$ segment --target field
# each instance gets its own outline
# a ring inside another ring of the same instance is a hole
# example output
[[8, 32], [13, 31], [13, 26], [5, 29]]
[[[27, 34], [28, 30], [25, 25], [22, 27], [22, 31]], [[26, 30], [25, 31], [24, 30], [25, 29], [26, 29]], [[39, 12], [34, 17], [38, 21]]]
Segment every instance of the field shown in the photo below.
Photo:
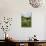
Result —
[[21, 26], [24, 27], [31, 27], [32, 25], [32, 17], [31, 16], [29, 17], [21, 16]]

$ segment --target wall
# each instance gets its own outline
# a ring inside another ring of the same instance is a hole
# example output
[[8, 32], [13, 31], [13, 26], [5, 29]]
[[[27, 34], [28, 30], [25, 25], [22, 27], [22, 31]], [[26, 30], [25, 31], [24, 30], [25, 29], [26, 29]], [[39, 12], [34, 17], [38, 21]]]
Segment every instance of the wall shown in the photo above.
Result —
[[44, 28], [45, 32], [44, 30], [44, 36], [46, 40], [46, 15], [45, 15], [44, 19], [45, 17], [44, 21], [45, 20]]
[[[46, 15], [45, 11], [46, 13], [46, 9], [44, 8], [36, 8], [36, 9], [31, 7], [28, 0], [0, 0], [0, 15], [1, 17], [5, 16], [8, 17], [6, 16], [11, 17], [13, 17], [13, 20], [12, 25], [10, 31], [7, 32], [18, 40], [26, 40], [30, 38], [28, 37], [32, 37], [35, 33], [36, 34], [38, 39], [41, 40], [45, 39], [44, 34], [44, 26], [45, 22], [44, 19], [44, 15]], [[21, 13], [24, 11], [31, 11], [32, 13], [32, 28], [22, 28], [21, 25]], [[1, 30], [0, 35], [3, 35], [1, 33], [3, 32]], [[0, 36], [0, 40], [1, 39], [4, 37]]]

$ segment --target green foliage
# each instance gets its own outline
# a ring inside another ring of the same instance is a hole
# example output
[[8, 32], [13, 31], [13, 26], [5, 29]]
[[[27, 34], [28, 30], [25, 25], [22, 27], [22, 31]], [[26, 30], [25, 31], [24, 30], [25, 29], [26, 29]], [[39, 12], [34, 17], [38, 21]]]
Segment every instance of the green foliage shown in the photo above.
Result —
[[21, 16], [21, 26], [24, 27], [31, 27], [31, 22], [32, 24], [31, 20], [32, 22], [31, 18], [31, 17], [32, 16], [28, 17]]

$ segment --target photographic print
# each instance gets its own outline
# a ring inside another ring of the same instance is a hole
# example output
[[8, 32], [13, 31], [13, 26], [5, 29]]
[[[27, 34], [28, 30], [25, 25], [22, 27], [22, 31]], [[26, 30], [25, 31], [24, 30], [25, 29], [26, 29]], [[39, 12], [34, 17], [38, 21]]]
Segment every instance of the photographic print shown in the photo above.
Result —
[[[32, 13], [26, 13], [28, 14], [23, 14], [21, 17], [21, 27], [32, 27]], [[29, 14], [30, 14], [30, 15], [29, 16]]]

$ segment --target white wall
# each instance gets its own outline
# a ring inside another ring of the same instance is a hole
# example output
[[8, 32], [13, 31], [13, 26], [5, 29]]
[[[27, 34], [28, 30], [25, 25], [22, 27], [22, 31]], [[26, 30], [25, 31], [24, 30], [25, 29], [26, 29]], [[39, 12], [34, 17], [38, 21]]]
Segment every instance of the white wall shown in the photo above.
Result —
[[44, 30], [44, 36], [46, 40], [46, 15], [45, 15], [44, 19], [45, 17], [44, 21], [45, 20], [44, 28], [45, 32]]
[[[10, 34], [18, 40], [18, 39], [21, 40], [26, 40], [30, 37], [31, 37], [35, 34], [36, 34], [38, 39], [41, 40], [45, 39], [44, 34], [44, 23], [45, 25], [44, 21], [45, 23], [44, 19], [44, 15], [46, 15], [45, 11], [46, 13], [46, 9], [44, 8], [36, 8], [36, 9], [31, 7], [29, 4], [29, 1], [27, 0], [0, 0], [0, 16], [3, 16], [1, 17], [5, 16], [8, 17], [6, 16], [11, 17], [13, 17], [13, 20], [11, 28], [9, 32]], [[21, 25], [21, 13], [24, 11], [31, 11], [32, 13], [32, 28], [22, 28]], [[2, 39], [2, 36], [0, 36], [0, 39]], [[2, 30], [0, 33], [1, 35]]]

